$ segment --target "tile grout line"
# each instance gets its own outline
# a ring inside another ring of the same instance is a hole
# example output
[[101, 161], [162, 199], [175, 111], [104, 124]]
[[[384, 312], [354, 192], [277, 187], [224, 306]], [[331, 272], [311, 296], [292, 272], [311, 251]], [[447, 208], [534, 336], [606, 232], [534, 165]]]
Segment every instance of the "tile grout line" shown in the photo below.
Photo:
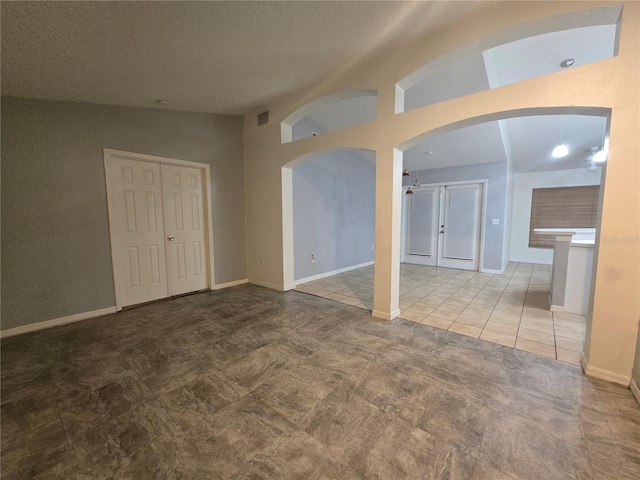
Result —
[[[452, 318], [432, 317], [449, 323], [448, 327], [440, 326], [436, 327], [449, 332], [464, 313], [481, 294], [491, 292], [498, 295], [489, 312], [482, 312], [487, 317], [480, 328], [477, 323], [468, 325], [479, 329], [478, 336], [466, 335], [479, 339], [486, 332], [490, 332], [486, 327], [500, 304], [507, 294], [516, 295], [524, 294], [524, 298], [516, 303], [504, 302], [507, 306], [511, 305], [520, 307], [519, 314], [504, 313], [504, 315], [518, 320], [515, 334], [504, 333], [505, 336], [514, 337], [513, 349], [520, 339], [553, 347], [555, 356], [547, 358], [558, 359], [558, 351], [555, 313], [551, 313], [553, 345], [535, 340], [529, 340], [521, 335], [524, 310], [527, 306], [527, 298], [540, 292], [531, 289], [536, 285], [548, 290], [550, 270], [546, 265], [527, 264], [511, 262], [502, 275], [442, 269], [438, 267], [429, 267], [429, 273], [426, 277], [416, 269], [404, 268], [401, 272], [400, 288], [405, 292], [400, 294], [400, 302], [405, 295], [416, 299], [401, 310], [400, 318], [416, 323], [427, 325], [424, 321], [439, 309], [456, 317]], [[364, 272], [358, 275], [343, 275], [344, 287], [354, 291], [340, 300], [330, 299], [342, 304], [371, 311], [369, 304], [373, 299], [361, 300], [357, 292], [363, 292], [362, 287], [370, 291], [372, 272]], [[470, 291], [476, 290], [472, 297], [455, 299], [464, 305], [453, 305], [452, 311], [447, 309], [447, 303], [463, 290]], [[408, 311], [420, 302], [430, 298], [435, 306], [425, 305], [429, 313]], [[522, 277], [527, 278], [525, 288], [514, 288], [514, 282], [520, 282]], [[329, 285], [320, 280], [318, 286], [319, 291]], [[437, 291], [443, 288], [448, 289], [453, 288], [453, 292]], [[354, 299], [359, 300], [359, 304], [353, 304]], [[408, 320], [403, 314], [414, 318]], [[533, 302], [537, 304], [537, 298], [533, 298]], [[311, 292], [317, 296], [328, 297]], [[433, 301], [436, 297], [442, 301]], [[570, 337], [565, 337], [573, 340], [580, 341]], [[331, 281], [332, 286], [338, 284]], [[345, 300], [352, 300], [347, 304]], [[539, 308], [535, 304], [532, 308]]]

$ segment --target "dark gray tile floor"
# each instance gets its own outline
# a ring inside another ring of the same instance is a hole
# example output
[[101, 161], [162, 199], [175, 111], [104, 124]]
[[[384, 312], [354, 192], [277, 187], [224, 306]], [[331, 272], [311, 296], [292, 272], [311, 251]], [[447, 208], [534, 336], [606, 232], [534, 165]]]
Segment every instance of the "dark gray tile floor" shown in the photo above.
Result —
[[297, 292], [279, 293], [249, 285], [162, 302], [75, 324], [2, 340], [2, 479], [410, 479], [640, 479], [640, 410], [628, 389], [584, 377], [579, 367], [405, 320], [378, 323], [363, 310]]

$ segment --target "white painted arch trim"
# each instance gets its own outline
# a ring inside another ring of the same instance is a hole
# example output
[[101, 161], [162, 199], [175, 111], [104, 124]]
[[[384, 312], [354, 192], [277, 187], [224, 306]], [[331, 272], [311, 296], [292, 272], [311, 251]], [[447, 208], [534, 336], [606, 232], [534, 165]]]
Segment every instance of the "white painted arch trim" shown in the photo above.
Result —
[[0, 331], [0, 338], [4, 338], [28, 333], [59, 326], [98, 317], [111, 314], [116, 313], [116, 306], [104, 308], [92, 311], [84, 312], [67, 316], [49, 320], [20, 326]]
[[295, 124], [316, 110], [322, 107], [343, 101], [355, 98], [377, 96], [377, 90], [369, 89], [358, 89], [339, 92], [318, 98], [300, 107], [286, 117], [281, 123], [281, 143], [288, 143], [292, 141], [292, 129]]
[[[187, 167], [199, 169], [203, 171], [203, 183], [205, 199], [205, 222], [207, 244], [208, 266], [207, 264], [208, 276], [208, 287], [211, 291], [215, 289], [214, 247], [213, 234], [213, 218], [211, 178], [210, 165], [208, 164], [151, 155], [104, 148], [103, 151], [105, 173], [107, 170], [107, 164], [110, 158], [143, 161], [161, 164]], [[119, 312], [123, 307], [120, 299], [119, 288], [116, 282], [117, 276], [117, 268], [115, 255], [111, 252], [114, 281], [115, 299], [116, 307]], [[111, 244], [113, 244], [113, 238], [111, 238]]]

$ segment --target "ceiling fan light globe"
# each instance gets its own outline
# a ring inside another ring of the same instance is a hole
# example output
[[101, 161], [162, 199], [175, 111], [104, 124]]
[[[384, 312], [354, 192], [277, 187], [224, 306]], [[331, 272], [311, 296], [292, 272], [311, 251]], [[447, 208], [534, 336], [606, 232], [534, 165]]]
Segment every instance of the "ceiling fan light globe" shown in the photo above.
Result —
[[597, 163], [601, 163], [607, 160], [607, 154], [605, 150], [603, 149], [604, 150], [600, 150], [593, 155], [593, 161]]
[[556, 158], [560, 158], [564, 157], [569, 154], [568, 153], [568, 149], [566, 145], [560, 144], [555, 147], [552, 152], [552, 157]]

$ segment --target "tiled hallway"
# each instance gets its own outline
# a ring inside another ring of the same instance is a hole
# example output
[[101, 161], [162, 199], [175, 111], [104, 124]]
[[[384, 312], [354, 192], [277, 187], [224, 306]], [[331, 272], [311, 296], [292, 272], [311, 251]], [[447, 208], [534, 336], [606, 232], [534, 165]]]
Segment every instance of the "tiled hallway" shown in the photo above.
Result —
[[[550, 265], [511, 262], [503, 274], [489, 274], [442, 268], [405, 264], [401, 264], [400, 281], [400, 298], [401, 318], [439, 328], [566, 362], [578, 365], [583, 348], [586, 329], [585, 316], [550, 311], [548, 299], [550, 280]], [[358, 307], [371, 310], [373, 305], [373, 265], [296, 286], [296, 290], [327, 298]]]

